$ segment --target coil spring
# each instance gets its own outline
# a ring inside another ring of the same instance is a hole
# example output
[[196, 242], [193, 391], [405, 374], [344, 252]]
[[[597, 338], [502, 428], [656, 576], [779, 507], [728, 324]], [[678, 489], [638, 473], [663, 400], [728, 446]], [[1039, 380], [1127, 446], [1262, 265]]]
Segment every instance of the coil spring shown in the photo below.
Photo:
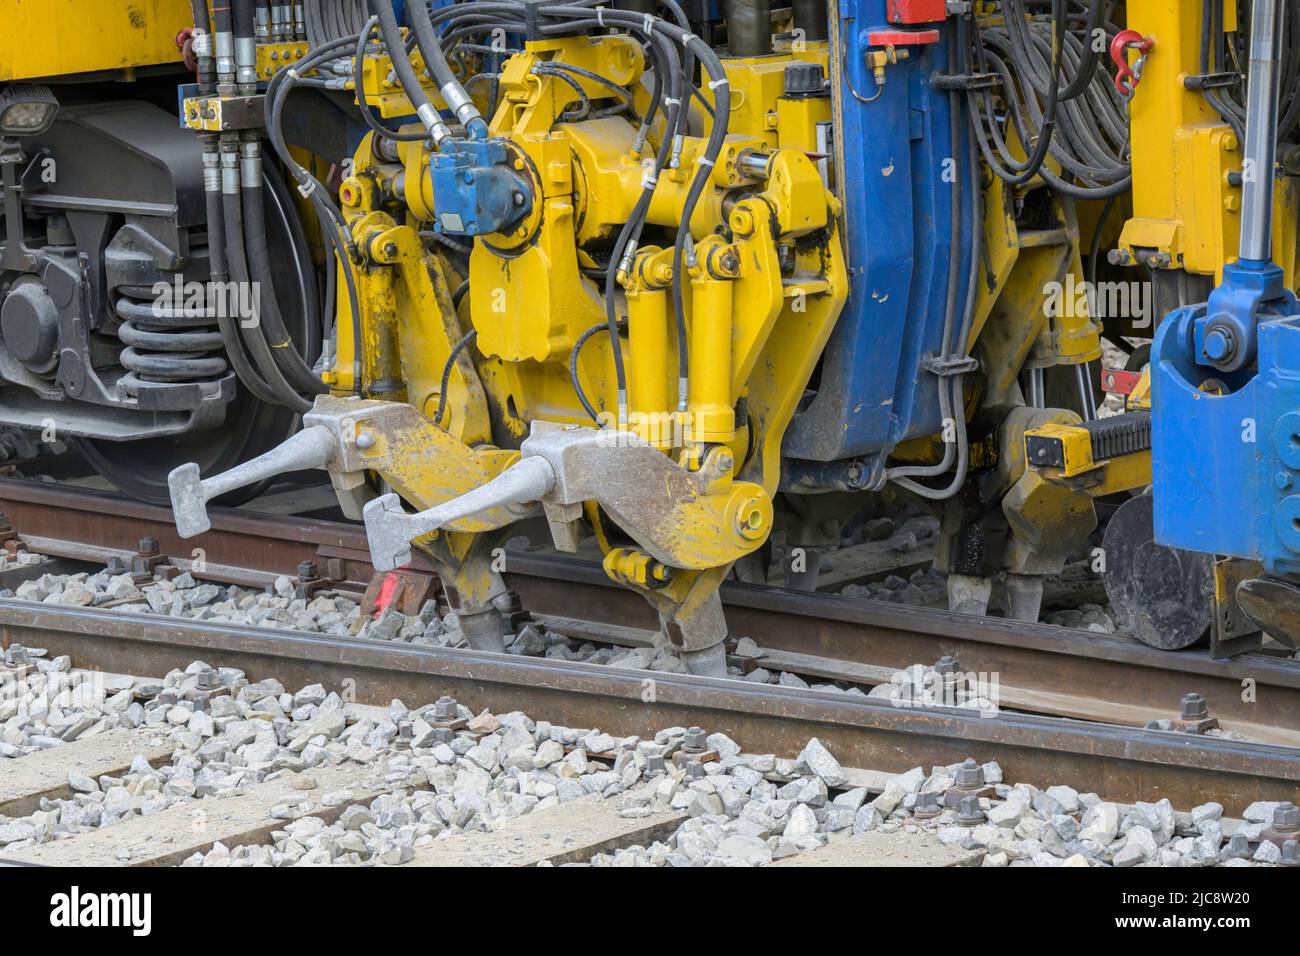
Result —
[[118, 286], [114, 310], [121, 322], [117, 335], [127, 347], [120, 353], [119, 362], [131, 373], [125, 382], [166, 383], [193, 382], [218, 378], [227, 371], [222, 335], [213, 327], [212, 304], [206, 297], [200, 315], [187, 310], [185, 302], [168, 302], [165, 297], [160, 299], [150, 286]]

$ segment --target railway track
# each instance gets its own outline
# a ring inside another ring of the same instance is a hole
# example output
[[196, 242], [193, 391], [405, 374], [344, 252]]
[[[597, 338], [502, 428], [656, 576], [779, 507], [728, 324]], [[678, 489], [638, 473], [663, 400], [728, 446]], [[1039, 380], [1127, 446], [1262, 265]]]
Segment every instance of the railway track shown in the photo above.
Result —
[[[70, 655], [79, 666], [113, 672], [159, 674], [202, 658], [296, 684], [353, 685], [358, 703], [383, 704], [392, 699], [426, 700], [447, 692], [476, 706], [564, 715], [568, 722], [633, 735], [650, 726], [697, 725], [726, 732], [756, 750], [791, 755], [816, 735], [848, 765], [901, 773], [918, 762], [953, 763], [972, 755], [999, 762], [1015, 780], [1036, 783], [1077, 779], [1111, 800], [1130, 801], [1165, 796], [1183, 809], [1212, 798], [1231, 810], [1257, 800], [1294, 800], [1300, 785], [1296, 714], [1300, 714], [1300, 678], [1293, 663], [1263, 654], [1223, 662], [1196, 652], [1169, 655], [1120, 638], [824, 595], [729, 585], [723, 590], [734, 632], [753, 638], [762, 657], [732, 658], [741, 667], [764, 666], [830, 682], [859, 685], [887, 684], [903, 668], [950, 655], [964, 671], [997, 675], [1001, 711], [994, 717], [964, 708], [906, 707], [878, 697], [476, 652], [9, 600], [0, 601], [0, 631], [4, 645], [21, 644]], [[141, 537], [153, 537], [169, 562], [213, 581], [260, 587], [312, 560], [337, 591], [361, 597], [372, 582], [361, 529], [355, 525], [212, 509], [213, 531], [188, 543], [177, 540], [167, 511], [58, 485], [0, 481], [0, 507], [11, 523], [13, 540], [62, 561], [98, 563], [135, 558]], [[530, 611], [551, 629], [613, 644], [635, 645], [650, 640], [648, 612], [636, 597], [607, 584], [597, 568], [572, 560], [520, 551], [507, 555], [507, 579]], [[1189, 691], [1203, 694], [1223, 728], [1248, 740], [1145, 729], [1147, 720], [1176, 717], [1179, 699]]]

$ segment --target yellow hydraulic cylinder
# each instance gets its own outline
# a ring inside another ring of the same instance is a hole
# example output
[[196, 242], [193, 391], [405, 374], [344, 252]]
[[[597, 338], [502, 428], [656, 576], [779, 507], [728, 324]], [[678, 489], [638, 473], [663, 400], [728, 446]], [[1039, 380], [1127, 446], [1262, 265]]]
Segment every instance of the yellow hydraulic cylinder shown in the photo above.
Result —
[[[697, 443], [728, 443], [734, 438], [735, 420], [731, 395], [733, 286], [731, 280], [712, 275], [707, 268], [701, 267], [691, 277], [692, 300], [690, 337], [690, 370], [688, 402], [690, 440]], [[697, 253], [702, 261], [707, 256], [701, 248]]]
[[635, 284], [627, 290], [629, 348], [628, 355], [630, 378], [629, 388], [630, 424], [641, 438], [654, 447], [667, 449], [673, 446], [673, 418], [670, 405], [667, 369], [669, 365], [669, 305], [668, 290], [660, 288], [648, 288]]

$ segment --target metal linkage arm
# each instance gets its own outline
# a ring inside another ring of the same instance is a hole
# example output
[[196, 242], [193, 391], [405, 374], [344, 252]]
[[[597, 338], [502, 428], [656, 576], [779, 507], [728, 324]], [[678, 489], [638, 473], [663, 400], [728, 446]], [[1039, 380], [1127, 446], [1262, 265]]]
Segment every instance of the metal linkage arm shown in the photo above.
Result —
[[403, 509], [398, 494], [386, 494], [368, 503], [363, 511], [372, 562], [376, 570], [388, 571], [409, 563], [411, 559], [411, 542], [458, 520], [494, 508], [538, 501], [551, 492], [556, 482], [555, 473], [547, 461], [539, 456], [521, 459], [478, 488], [421, 512], [410, 514]]
[[207, 479], [201, 479], [197, 463], [185, 463], [169, 473], [168, 482], [176, 526], [181, 538], [190, 538], [206, 532], [211, 526], [206, 507], [209, 500], [231, 491], [283, 473], [309, 468], [326, 468], [333, 457], [337, 446], [334, 436], [325, 427], [313, 426], [302, 430], [277, 447], [232, 469]]

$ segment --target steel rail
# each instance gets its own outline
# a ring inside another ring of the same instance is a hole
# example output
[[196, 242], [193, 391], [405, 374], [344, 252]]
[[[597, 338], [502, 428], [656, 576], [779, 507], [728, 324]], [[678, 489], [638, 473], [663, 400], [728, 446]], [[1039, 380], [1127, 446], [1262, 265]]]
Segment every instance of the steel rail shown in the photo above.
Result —
[[[1159, 651], [1132, 639], [1053, 626], [956, 614], [942, 610], [728, 582], [721, 590], [733, 636], [751, 636], [767, 654], [755, 664], [800, 673], [811, 680], [880, 683], [912, 663], [932, 664], [944, 655], [956, 658], [963, 672], [997, 676], [1004, 706], [1026, 711], [1140, 726], [1150, 719], [1175, 717], [1183, 694], [1200, 692], [1224, 727], [1259, 741], [1300, 745], [1300, 669], [1295, 662], [1261, 653], [1214, 661], [1205, 650]], [[153, 536], [175, 563], [188, 568], [199, 548], [205, 561], [199, 576], [217, 581], [262, 586], [310, 557], [343, 592], [360, 593], [372, 577], [362, 526], [211, 507], [212, 531], [189, 541], [178, 538], [168, 511], [106, 493], [45, 483], [0, 478], [0, 507], [21, 539], [35, 551], [63, 558], [100, 561], [133, 555], [140, 536]], [[652, 610], [639, 596], [612, 583], [594, 564], [565, 556], [509, 551], [505, 577], [529, 611], [546, 619], [571, 618], [579, 608], [586, 636], [621, 644], [628, 628], [657, 629]]]
[[968, 710], [898, 707], [884, 701], [831, 692], [752, 684], [737, 680], [626, 670], [596, 665], [244, 627], [102, 610], [0, 600], [0, 645], [19, 643], [71, 655], [79, 668], [158, 677], [195, 660], [243, 669], [253, 678], [271, 675], [291, 686], [319, 682], [361, 703], [382, 705], [397, 697], [412, 703], [450, 694], [473, 709], [521, 710], [542, 719], [630, 736], [673, 725], [697, 725], [732, 736], [750, 751], [794, 756], [812, 735], [820, 738], [844, 764], [889, 772], [956, 762], [968, 756], [1000, 762], [1009, 780], [1039, 784], [1069, 782], [1116, 801], [1168, 799], [1181, 810], [1212, 799], [1236, 813], [1254, 800], [1295, 799], [1300, 789], [1300, 751], [1292, 748], [1022, 714], [982, 717]]

